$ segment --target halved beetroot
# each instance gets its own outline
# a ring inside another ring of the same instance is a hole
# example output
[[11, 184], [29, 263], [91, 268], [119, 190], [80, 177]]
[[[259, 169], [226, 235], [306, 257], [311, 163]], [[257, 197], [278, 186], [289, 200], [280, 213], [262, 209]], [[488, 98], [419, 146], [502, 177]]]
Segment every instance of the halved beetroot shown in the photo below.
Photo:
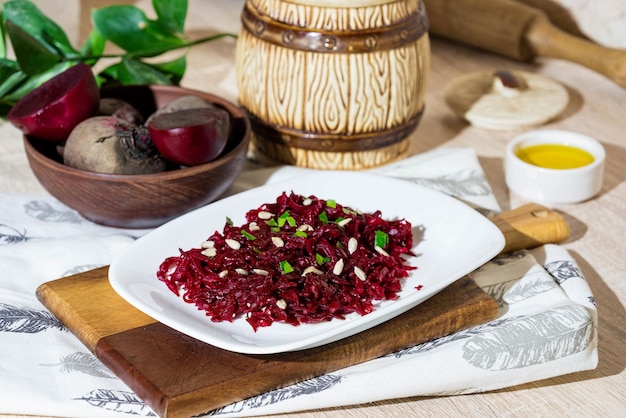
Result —
[[153, 143], [159, 152], [165, 159], [181, 165], [190, 166], [205, 163], [217, 158], [224, 149], [227, 142], [230, 130], [230, 121], [228, 112], [219, 108], [194, 108], [156, 115], [149, 120], [148, 127]]
[[83, 63], [79, 63], [54, 77], [28, 93], [11, 109], [7, 116], [7, 120], [27, 135], [51, 141], [61, 141], [66, 139], [75, 126], [82, 121], [95, 114], [98, 109], [100, 96], [99, 89], [91, 68]]

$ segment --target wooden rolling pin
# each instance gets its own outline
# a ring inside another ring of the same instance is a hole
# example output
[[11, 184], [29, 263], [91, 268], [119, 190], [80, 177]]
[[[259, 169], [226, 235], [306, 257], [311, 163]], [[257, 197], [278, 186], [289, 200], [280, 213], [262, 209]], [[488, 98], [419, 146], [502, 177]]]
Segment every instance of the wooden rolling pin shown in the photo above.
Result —
[[424, 0], [430, 24], [429, 33], [522, 61], [532, 61], [535, 57], [543, 56], [562, 59], [582, 65], [607, 77], [622, 87], [626, 87], [626, 50], [605, 47], [563, 31], [551, 23], [547, 15], [543, 10], [512, 0]]

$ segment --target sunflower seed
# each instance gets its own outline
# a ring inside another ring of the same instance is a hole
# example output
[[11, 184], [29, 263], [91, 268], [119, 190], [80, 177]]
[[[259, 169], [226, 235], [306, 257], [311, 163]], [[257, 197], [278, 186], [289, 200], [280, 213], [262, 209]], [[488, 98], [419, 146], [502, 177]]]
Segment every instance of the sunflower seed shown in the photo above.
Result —
[[344, 261], [343, 259], [339, 259], [335, 264], [334, 268], [333, 269], [333, 274], [338, 275], [339, 275], [342, 273], [344, 266]]
[[215, 257], [217, 252], [215, 248], [207, 248], [200, 253], [203, 255], [211, 258], [214, 257]]
[[241, 245], [239, 242], [233, 239], [226, 239], [225, 242], [230, 248], [236, 250], [240, 249]]
[[276, 301], [276, 306], [277, 306], [281, 309], [286, 309], [287, 305], [286, 301], [283, 299], [279, 299], [281, 300]]
[[272, 236], [271, 239], [273, 243], [276, 247], [280, 248], [284, 246], [284, 243], [283, 239], [277, 236]]
[[364, 281], [368, 278], [367, 277], [364, 271], [358, 267], [356, 265], [354, 268], [354, 272], [359, 280]]
[[379, 246], [375, 246], [374, 248], [376, 252], [377, 252], [382, 255], [386, 256], [390, 256], [389, 255], [384, 249]]
[[261, 269], [253, 269], [253, 271], [256, 275], [257, 274], [265, 276], [269, 275], [269, 272], [267, 270]]
[[350, 254], [352, 254], [357, 250], [358, 246], [358, 242], [356, 238], [353, 237], [349, 239], [348, 244], [348, 250]]
[[309, 273], [313, 273], [319, 275], [323, 274], [323, 272], [313, 266], [309, 266], [302, 272], [301, 276], [304, 276]]
[[337, 223], [337, 225], [342, 227], [346, 225], [353, 220], [351, 219], [353, 218], [345, 218], [343, 219]]
[[258, 212], [258, 218], [260, 219], [267, 220], [273, 217], [273, 214], [267, 211], [262, 211]]

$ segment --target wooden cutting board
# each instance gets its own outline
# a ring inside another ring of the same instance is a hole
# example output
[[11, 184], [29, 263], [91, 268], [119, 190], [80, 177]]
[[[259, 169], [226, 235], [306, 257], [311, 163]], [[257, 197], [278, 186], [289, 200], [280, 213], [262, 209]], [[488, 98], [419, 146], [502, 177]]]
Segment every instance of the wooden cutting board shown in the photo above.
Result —
[[[180, 417], [203, 413], [246, 398], [305, 380], [490, 321], [496, 317], [498, 310], [496, 302], [486, 294], [468, 277], [460, 279], [430, 299], [406, 313], [369, 330], [339, 341], [312, 349], [269, 355], [252, 355], [236, 353], [217, 348], [182, 334], [158, 322], [131, 306], [113, 290], [108, 281], [108, 266], [43, 284], [37, 290], [37, 298], [62, 322], [109, 368], [161, 417]], [[563, 240], [568, 234], [567, 226], [558, 214], [535, 205], [508, 212], [494, 221], [504, 233], [507, 243], [505, 251]]]

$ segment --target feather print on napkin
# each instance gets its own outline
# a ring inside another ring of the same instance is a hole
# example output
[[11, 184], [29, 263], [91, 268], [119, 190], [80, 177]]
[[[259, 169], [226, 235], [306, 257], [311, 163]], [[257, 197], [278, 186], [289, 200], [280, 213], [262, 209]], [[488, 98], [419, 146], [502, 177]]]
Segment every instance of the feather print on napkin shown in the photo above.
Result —
[[273, 390], [264, 394], [257, 396], [208, 412], [206, 416], [211, 416], [243, 411], [266, 406], [297, 397], [321, 392], [330, 389], [342, 381], [343, 376], [336, 374], [327, 374], [280, 389]]
[[432, 178], [419, 178], [412, 180], [416, 183], [422, 185], [431, 189], [455, 196], [461, 197], [474, 196], [485, 196], [491, 194], [491, 189], [485, 177], [479, 170], [469, 168], [455, 172]]
[[48, 311], [15, 306], [3, 303], [0, 303], [0, 332], [7, 332], [31, 334], [42, 332], [51, 329], [67, 330], [59, 320]]
[[7, 225], [0, 224], [0, 245], [7, 244], [15, 244], [28, 241], [30, 239], [27, 234], [27, 232], [25, 229], [23, 232], [16, 229]]
[[515, 369], [548, 362], [579, 352], [584, 351], [593, 339], [593, 320], [585, 308], [576, 304], [569, 304], [545, 311], [535, 315], [521, 317], [489, 332], [471, 338], [463, 345], [463, 358], [468, 362], [476, 367], [496, 371]]
[[35, 219], [46, 222], [59, 222], [80, 223], [83, 221], [77, 213], [69, 209], [63, 210], [56, 209], [50, 204], [44, 201], [38, 200], [34, 200], [24, 204], [24, 213]]
[[133, 415], [148, 416], [156, 416], [152, 410], [136, 395], [132, 392], [118, 390], [96, 389], [79, 398], [75, 399], [85, 401], [94, 406], [106, 410]]
[[557, 261], [548, 263], [545, 267], [548, 272], [552, 275], [559, 285], [571, 278], [583, 278], [581, 271], [579, 269], [572, 261], [567, 260], [565, 261]]
[[429, 341], [391, 353], [382, 357], [392, 357], [399, 358], [405, 355], [416, 354], [425, 352], [459, 340], [466, 339], [476, 335], [480, 335], [490, 329], [499, 327], [504, 323], [511, 320], [509, 319], [497, 319], [485, 324], [480, 325]]
[[559, 287], [552, 278], [543, 271], [539, 271], [535, 273], [528, 274], [521, 279], [516, 278], [512, 280], [505, 281], [489, 285], [483, 286], [482, 289], [494, 299], [495, 299], [500, 307], [517, 303], [533, 297], [545, 292], [548, 292]]
[[81, 273], [98, 268], [105, 266], [102, 264], [86, 264], [84, 265], [79, 265], [65, 271], [61, 276], [62, 277], [66, 277], [77, 274]]
[[76, 352], [60, 358], [59, 363], [51, 364], [41, 364], [41, 366], [53, 367], [58, 366], [61, 372], [67, 373], [78, 372], [92, 376], [112, 379], [116, 376], [93, 355], [89, 353]]

